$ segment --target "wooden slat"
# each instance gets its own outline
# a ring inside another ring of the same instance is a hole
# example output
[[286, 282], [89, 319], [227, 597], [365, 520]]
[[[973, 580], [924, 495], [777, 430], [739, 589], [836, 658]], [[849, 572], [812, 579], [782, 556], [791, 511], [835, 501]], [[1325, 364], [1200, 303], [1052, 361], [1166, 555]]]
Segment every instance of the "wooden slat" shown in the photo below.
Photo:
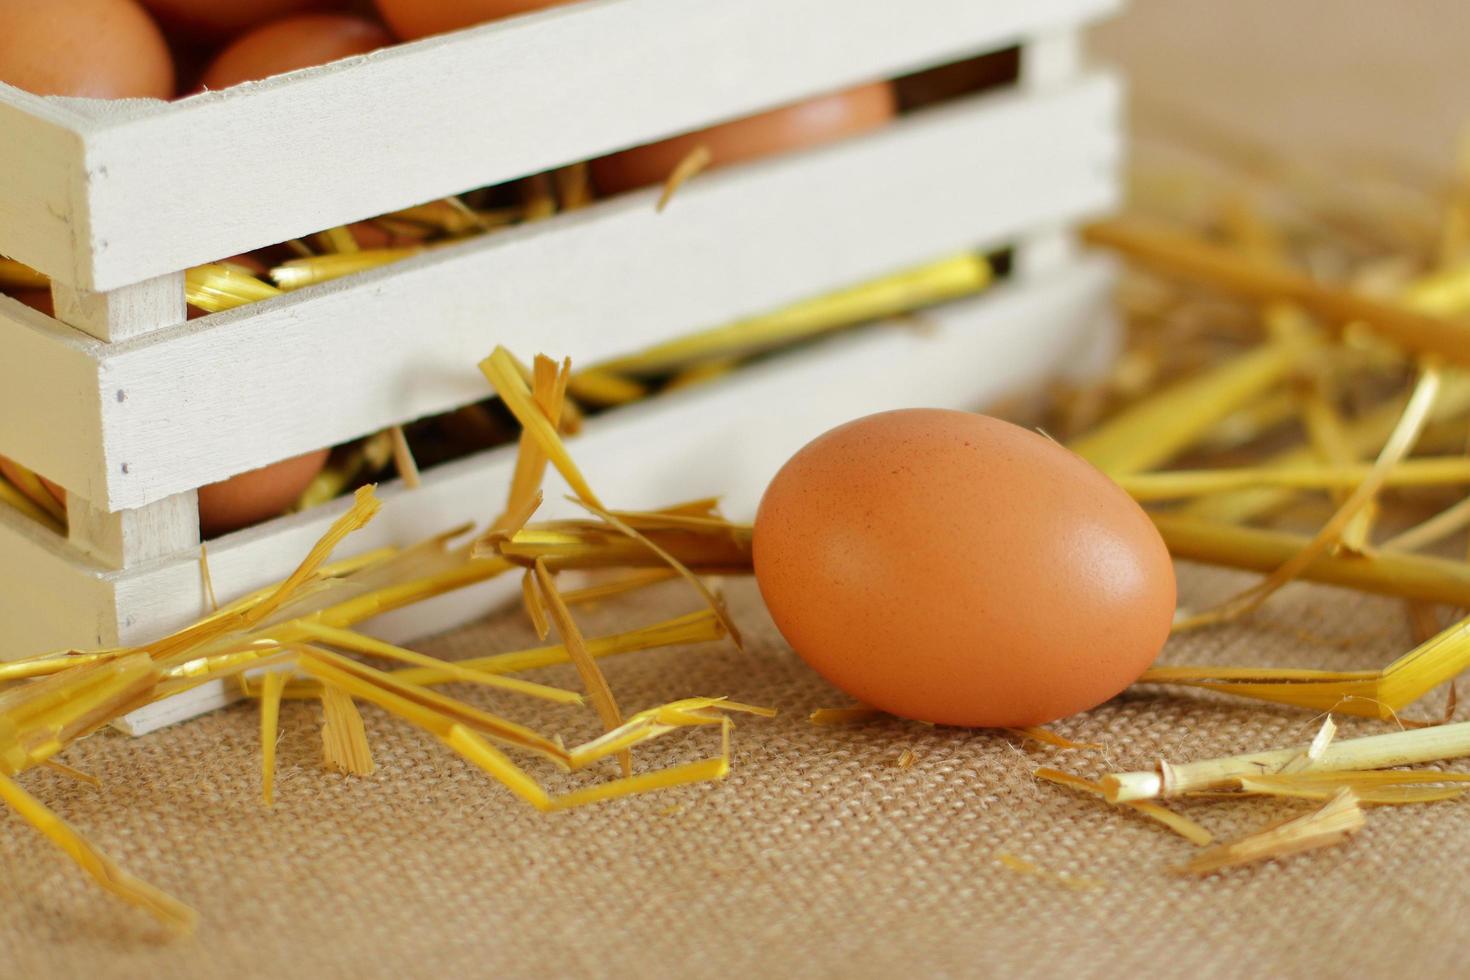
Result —
[[583, 364], [967, 248], [997, 244], [1034, 227], [1060, 225], [1111, 205], [1115, 196], [1117, 87], [1103, 76], [1056, 93], [986, 97], [916, 116], [864, 140], [696, 178], [662, 215], [654, 213], [652, 190], [492, 236], [363, 275], [104, 349], [99, 371], [107, 392], [126, 391], [126, 401], [101, 397], [107, 508], [130, 508], [264, 464], [476, 400], [489, 393], [472, 365], [499, 342], [527, 356], [539, 351], [570, 354]]
[[107, 493], [101, 447], [102, 443], [98, 362], [100, 343], [72, 330], [6, 296], [0, 295], [0, 455], [7, 455], [60, 484], [94, 498]]
[[197, 550], [200, 542], [200, 523], [197, 491], [191, 490], [164, 498], [135, 510], [101, 511], [78, 493], [68, 493], [66, 503], [68, 541], [77, 549], [103, 567], [116, 569], [132, 567], [143, 562]]
[[[169, 104], [96, 107], [97, 118], [83, 129], [86, 139], [85, 189], [90, 237], [68, 240], [53, 221], [0, 230], [0, 253], [11, 239], [41, 233], [35, 256], [43, 270], [91, 289], [108, 289], [356, 219], [545, 169], [863, 81], [900, 74], [1079, 24], [1115, 9], [1118, 0], [908, 0], [902, 3], [838, 0], [591, 0], [386, 50], [357, 60]], [[60, 256], [73, 248], [77, 267]]]
[[79, 128], [86, 122], [54, 100], [41, 98], [0, 82], [0, 254], [20, 261], [64, 279], [84, 278], [89, 275], [88, 235], [82, 222], [85, 211], [80, 195], [84, 150]]
[[1035, 37], [1028, 41], [1023, 50], [1021, 65], [1021, 84], [1033, 89], [1043, 89], [1069, 81], [1079, 73], [1084, 60], [1083, 32], [1072, 30], [1062, 30]]
[[0, 661], [69, 647], [92, 648], [116, 643], [116, 618], [113, 605], [114, 585], [70, 553], [65, 540], [0, 504]]

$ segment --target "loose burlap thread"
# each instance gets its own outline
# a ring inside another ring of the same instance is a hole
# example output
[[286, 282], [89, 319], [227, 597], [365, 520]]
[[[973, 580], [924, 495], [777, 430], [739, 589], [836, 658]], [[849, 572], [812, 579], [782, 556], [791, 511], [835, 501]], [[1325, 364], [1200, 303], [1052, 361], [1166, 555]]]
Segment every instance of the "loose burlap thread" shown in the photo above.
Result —
[[[848, 702], [804, 667], [775, 633], [750, 582], [729, 585], [748, 650], [722, 645], [634, 654], [604, 662], [625, 711], [688, 695], [723, 695], [781, 709], [777, 720], [740, 719], [728, 780], [548, 816], [535, 812], [430, 739], [370, 707], [363, 709], [379, 770], [360, 780], [322, 771], [317, 705], [292, 702], [283, 711], [276, 807], [260, 806], [257, 712], [244, 705], [136, 741], [107, 732], [70, 749], [65, 761], [102, 779], [100, 791], [41, 770], [22, 780], [130, 870], [191, 902], [202, 914], [196, 937], [170, 940], [145, 915], [110, 899], [16, 817], [0, 816], [0, 969], [4, 977], [106, 977], [849, 976], [1101, 975], [1448, 976], [1461, 973], [1470, 889], [1459, 863], [1470, 837], [1470, 802], [1375, 810], [1349, 845], [1201, 879], [1170, 873], [1194, 848], [1141, 818], [1031, 777], [1041, 764], [1088, 774], [1306, 742], [1320, 722], [1308, 713], [1175, 690], [1139, 689], [1054, 728], [1071, 738], [1104, 743], [1101, 752], [1059, 751], [1002, 734], [937, 728], [889, 719], [842, 727], [811, 726], [809, 711]], [[1298, 584], [1248, 622], [1172, 640], [1166, 662], [1378, 667], [1411, 645], [1399, 603]], [[697, 607], [687, 588], [673, 585], [609, 603], [582, 616], [589, 633], [625, 628]], [[527, 646], [535, 641], [519, 613], [504, 613], [421, 646], [452, 659]], [[1279, 801], [1200, 802], [1186, 811], [1226, 839], [1308, 807]], [[462, 689], [459, 693], [573, 740], [598, 730], [592, 713]], [[687, 761], [716, 751], [716, 732], [679, 735], [636, 752], [640, 767]], [[1182, 568], [1182, 599], [1200, 605], [1250, 580], [1232, 573]], [[1000, 864], [1002, 852], [1076, 880], [1070, 885]], [[1345, 721], [1340, 738], [1384, 729], [1382, 723]], [[586, 777], [556, 775], [532, 763], [554, 791]], [[575, 686], [570, 667], [535, 676]], [[909, 769], [893, 764], [906, 748], [916, 757]]]

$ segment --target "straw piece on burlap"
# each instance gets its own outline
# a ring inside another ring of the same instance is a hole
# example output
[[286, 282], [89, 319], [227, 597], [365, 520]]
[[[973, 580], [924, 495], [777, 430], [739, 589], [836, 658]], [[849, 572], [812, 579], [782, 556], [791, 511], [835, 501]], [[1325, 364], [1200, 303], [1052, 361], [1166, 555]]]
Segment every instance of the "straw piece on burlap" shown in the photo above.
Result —
[[[742, 726], [727, 780], [563, 813], [541, 814], [489, 782], [437, 742], [362, 706], [379, 773], [356, 780], [320, 771], [319, 710], [309, 701], [282, 705], [276, 807], [260, 807], [258, 713], [244, 705], [135, 742], [107, 733], [69, 750], [63, 761], [100, 777], [100, 790], [45, 770], [20, 779], [132, 872], [187, 900], [202, 914], [195, 941], [165, 944], [151, 919], [104, 894], [12, 817], [0, 817], [0, 933], [7, 975], [181, 978], [279, 976], [672, 975], [688, 971], [791, 977], [1139, 972], [1340, 975], [1344, 934], [1373, 936], [1352, 950], [1355, 973], [1453, 976], [1462, 968], [1466, 881], [1445, 865], [1470, 835], [1470, 805], [1460, 802], [1375, 810], [1354, 844], [1195, 880], [1168, 873], [1198, 849], [1140, 819], [1034, 781], [1038, 766], [1146, 768], [1162, 757], [1180, 762], [1309, 742], [1321, 723], [1305, 712], [1199, 693], [1140, 690], [1053, 729], [1066, 738], [1105, 746], [1087, 757], [996, 733], [975, 733], [885, 719], [835, 727], [809, 724], [812, 709], [849, 703], [792, 655], [774, 631], [750, 582], [730, 581], [732, 612], [747, 630], [748, 649], [660, 650], [602, 662], [628, 712], [704, 689], [783, 709], [778, 717]], [[1172, 640], [1165, 661], [1376, 669], [1410, 643], [1396, 601], [1297, 584], [1248, 621]], [[686, 586], [673, 582], [577, 610], [589, 637], [698, 609]], [[1175, 805], [1226, 841], [1309, 809], [1301, 800], [1185, 801]], [[460, 658], [536, 645], [522, 612], [515, 610], [423, 646], [426, 652]], [[577, 744], [601, 731], [589, 711], [518, 699], [518, 716]], [[697, 761], [716, 750], [714, 730], [640, 746], [639, 769]], [[1241, 587], [1248, 574], [1181, 569], [1183, 599], [1201, 605]], [[1061, 875], [1104, 883], [1083, 891], [1000, 865], [1002, 852]], [[1340, 717], [1341, 739], [1390, 730], [1384, 722]], [[575, 687], [575, 671], [567, 664], [525, 674], [543, 683]], [[548, 774], [545, 788], [556, 795], [584, 784], [582, 776]], [[489, 709], [504, 696], [460, 688], [464, 696]], [[891, 764], [900, 748], [915, 756], [908, 769]]]

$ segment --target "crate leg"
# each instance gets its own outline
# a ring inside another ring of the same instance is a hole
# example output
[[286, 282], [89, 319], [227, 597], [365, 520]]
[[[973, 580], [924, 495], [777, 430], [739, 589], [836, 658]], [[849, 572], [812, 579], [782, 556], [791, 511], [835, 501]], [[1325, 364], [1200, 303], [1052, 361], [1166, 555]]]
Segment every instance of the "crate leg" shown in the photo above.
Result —
[[[1067, 29], [1033, 39], [1024, 44], [1021, 51], [1020, 84], [1024, 89], [1035, 91], [1048, 89], [1068, 82], [1080, 74], [1082, 58], [1081, 33], [1075, 29]], [[1017, 277], [1025, 279], [1047, 274], [1074, 260], [1078, 254], [1075, 238], [1068, 229], [1055, 228], [1036, 231], [1023, 240], [1015, 249], [1014, 268]]]
[[[1060, 377], [1083, 383], [1099, 380], [1114, 362], [1121, 350], [1122, 332], [1119, 320], [1109, 301], [1099, 301], [1094, 311], [1082, 314], [1085, 319], [1084, 329], [1079, 330], [1079, 341], [1069, 356], [1057, 362], [1057, 372]], [[1015, 247], [1013, 263], [1014, 277], [1021, 282], [1036, 281], [1058, 276], [1081, 260], [1082, 253], [1075, 235], [1069, 227], [1033, 231]]]
[[184, 273], [179, 272], [106, 292], [91, 292], [52, 282], [52, 293], [56, 318], [103, 341], [116, 342], [140, 336], [183, 322], [186, 318]]
[[1021, 53], [1020, 83], [1025, 89], [1036, 90], [1051, 88], [1068, 81], [1080, 74], [1083, 63], [1083, 50], [1081, 32], [1074, 28], [1039, 37], [1026, 43]]
[[1079, 254], [1075, 236], [1069, 228], [1054, 228], [1031, 233], [1015, 247], [1013, 262], [1014, 275], [1019, 279], [1032, 279], [1052, 273], [1075, 261]]
[[[127, 568], [146, 561], [198, 548], [200, 539], [196, 491], [174, 495], [137, 509], [108, 512], [70, 489], [67, 495], [68, 539], [73, 545], [103, 566], [114, 569]], [[106, 292], [93, 292], [53, 282], [52, 289], [56, 318], [100, 340], [114, 343], [142, 336], [186, 321], [184, 273], [178, 272]]]
[[112, 512], [101, 510], [75, 493], [67, 493], [68, 538], [72, 544], [104, 566], [115, 569], [130, 567], [146, 561], [197, 549], [200, 543], [197, 491], [189, 491], [168, 497], [137, 509]]
[[[1085, 58], [1082, 31], [1074, 28], [1036, 37], [1023, 45], [1021, 54], [1020, 85], [1028, 91], [1043, 91], [1070, 83], [1083, 72]], [[1093, 381], [1100, 377], [1116, 358], [1120, 350], [1122, 333], [1119, 319], [1105, 303], [1100, 305], [1082, 335], [1082, 342], [1070, 357], [1059, 363], [1060, 375], [1077, 381]], [[1016, 247], [1013, 268], [1018, 279], [1027, 280], [1050, 276], [1079, 260], [1081, 253], [1075, 234], [1067, 227], [1034, 231]]]

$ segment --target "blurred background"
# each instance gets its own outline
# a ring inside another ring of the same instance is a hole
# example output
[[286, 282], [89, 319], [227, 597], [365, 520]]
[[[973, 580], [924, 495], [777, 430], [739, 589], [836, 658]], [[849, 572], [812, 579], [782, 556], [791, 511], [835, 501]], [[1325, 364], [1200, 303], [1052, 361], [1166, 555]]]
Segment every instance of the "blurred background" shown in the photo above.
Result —
[[1205, 125], [1291, 153], [1335, 154], [1443, 176], [1454, 166], [1463, 128], [1470, 119], [1470, 63], [1465, 46], [1470, 36], [1470, 5], [1460, 0], [1398, 0], [1372, 3], [1335, 0], [1132, 0], [1123, 14], [1098, 29], [1093, 38], [1094, 53], [1125, 68], [1133, 90], [1132, 122], [1143, 142], [1188, 126]]

